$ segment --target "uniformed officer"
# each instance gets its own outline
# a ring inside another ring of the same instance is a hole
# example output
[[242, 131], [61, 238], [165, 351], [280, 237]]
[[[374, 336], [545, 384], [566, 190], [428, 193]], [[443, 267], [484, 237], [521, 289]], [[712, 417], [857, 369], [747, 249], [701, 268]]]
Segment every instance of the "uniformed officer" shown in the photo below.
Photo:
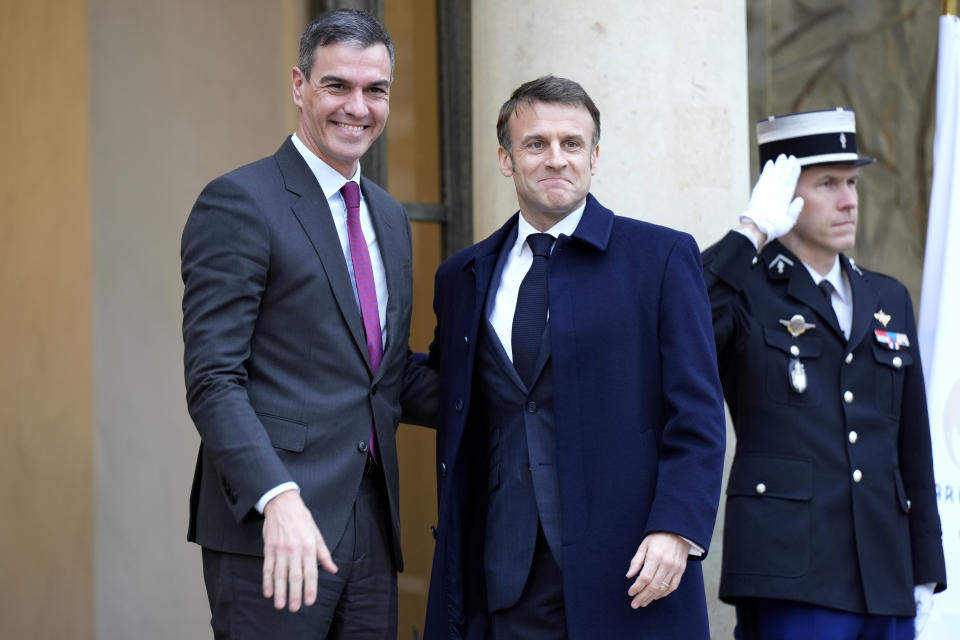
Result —
[[704, 271], [711, 298], [720, 375], [738, 438], [728, 484], [720, 598], [737, 606], [736, 638], [794, 640], [819, 638], [907, 640], [921, 628], [931, 607], [932, 593], [945, 589], [945, 567], [935, 495], [926, 400], [911, 300], [905, 287], [894, 279], [859, 267], [841, 252], [853, 248], [858, 214], [859, 167], [875, 161], [857, 154], [854, 112], [838, 109], [772, 117], [756, 125], [762, 172], [738, 227], [704, 253]]

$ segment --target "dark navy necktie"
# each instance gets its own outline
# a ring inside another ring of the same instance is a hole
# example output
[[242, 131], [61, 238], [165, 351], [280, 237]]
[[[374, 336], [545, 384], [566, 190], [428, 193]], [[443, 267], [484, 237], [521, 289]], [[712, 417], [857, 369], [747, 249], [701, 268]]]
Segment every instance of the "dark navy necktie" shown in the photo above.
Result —
[[540, 347], [541, 338], [546, 325], [549, 302], [547, 284], [547, 264], [554, 237], [545, 233], [536, 233], [528, 236], [526, 240], [533, 253], [533, 261], [519, 288], [511, 335], [513, 362], [522, 380], [529, 386]]
[[832, 303], [832, 293], [836, 290], [832, 283], [826, 279], [824, 279], [817, 285], [826, 298], [830, 309], [833, 313], [833, 319], [836, 320], [837, 326], [839, 326], [839, 320]]

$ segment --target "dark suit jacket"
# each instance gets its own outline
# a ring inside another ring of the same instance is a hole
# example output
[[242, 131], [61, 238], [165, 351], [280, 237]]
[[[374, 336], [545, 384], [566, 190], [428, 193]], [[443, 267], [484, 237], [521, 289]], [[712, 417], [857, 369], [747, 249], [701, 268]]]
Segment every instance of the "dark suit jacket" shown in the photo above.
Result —
[[[583, 217], [573, 237], [559, 237], [549, 262], [550, 330], [560, 502], [563, 586], [570, 638], [708, 638], [707, 619], [700, 564], [690, 563], [677, 592], [637, 612], [628, 607], [626, 568], [646, 533], [668, 530], [708, 548], [719, 495], [725, 425], [706, 295], [695, 241], [688, 235], [631, 219], [616, 217], [589, 195]], [[439, 519], [425, 634], [426, 638], [475, 637], [483, 612], [482, 540], [477, 539], [487, 485], [484, 424], [476, 424], [471, 404], [476, 341], [496, 256], [516, 223], [516, 216], [488, 239], [445, 260], [437, 272], [435, 298], [437, 329], [429, 360], [440, 372], [437, 456], [439, 490]]]
[[[857, 612], [903, 616], [914, 616], [913, 585], [932, 582], [944, 588], [945, 572], [939, 519], [935, 499], [926, 401], [911, 300], [903, 285], [889, 277], [862, 269], [841, 255], [841, 265], [852, 287], [854, 308], [850, 340], [844, 340], [831, 305], [798, 258], [777, 241], [769, 243], [758, 256], [751, 242], [733, 231], [704, 253], [705, 276], [710, 291], [721, 376], [737, 435], [736, 453], [728, 484], [720, 597], [730, 603], [744, 597], [779, 598]], [[807, 387], [801, 394], [793, 390], [788, 379], [788, 364], [797, 357], [805, 368]], [[905, 332], [910, 343], [896, 351], [877, 341], [875, 331]], [[793, 338], [781, 322], [797, 314], [816, 326]]]
[[263, 555], [262, 518], [252, 507], [266, 491], [286, 481], [295, 481], [331, 551], [342, 536], [362, 477], [371, 422], [375, 424], [389, 496], [396, 563], [401, 568], [395, 430], [401, 417], [401, 398], [406, 382], [415, 382], [408, 345], [411, 304], [411, 235], [403, 207], [370, 180], [361, 182], [381, 250], [387, 278], [386, 345], [382, 362], [375, 375], [371, 372], [360, 312], [325, 195], [289, 137], [275, 154], [215, 179], [202, 191], [188, 219], [182, 238], [184, 360], [188, 409], [202, 439], [190, 503], [189, 539], [214, 550]]

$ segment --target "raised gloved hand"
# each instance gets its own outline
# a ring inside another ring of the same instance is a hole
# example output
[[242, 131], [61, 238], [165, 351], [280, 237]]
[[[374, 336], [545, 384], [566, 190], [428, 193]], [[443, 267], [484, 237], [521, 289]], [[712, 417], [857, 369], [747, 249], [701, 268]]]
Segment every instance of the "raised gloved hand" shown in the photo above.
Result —
[[927, 584], [916, 585], [914, 589], [914, 593], [916, 608], [915, 621], [915, 637], [919, 638], [929, 616], [933, 605], [933, 596], [935, 585], [931, 583]]
[[742, 223], [753, 222], [766, 237], [767, 242], [780, 237], [790, 231], [795, 223], [804, 203], [801, 197], [794, 197], [801, 170], [798, 160], [792, 155], [788, 157], [782, 154], [774, 161], [768, 159], [752, 192], [747, 209], [739, 218]]

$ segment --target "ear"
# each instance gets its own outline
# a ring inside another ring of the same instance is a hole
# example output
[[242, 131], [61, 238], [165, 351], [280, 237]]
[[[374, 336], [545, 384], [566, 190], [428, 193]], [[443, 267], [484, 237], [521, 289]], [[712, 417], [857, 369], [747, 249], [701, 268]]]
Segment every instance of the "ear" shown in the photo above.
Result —
[[510, 177], [514, 174], [513, 161], [510, 152], [502, 146], [498, 148], [498, 158], [500, 171], [503, 176]]
[[309, 82], [301, 70], [296, 66], [292, 68], [291, 75], [293, 100], [296, 106], [302, 109], [303, 105], [303, 93], [305, 87]]
[[591, 171], [591, 175], [595, 175], [597, 170], [599, 159], [599, 144], [594, 147], [594, 148], [591, 152], [590, 165]]

